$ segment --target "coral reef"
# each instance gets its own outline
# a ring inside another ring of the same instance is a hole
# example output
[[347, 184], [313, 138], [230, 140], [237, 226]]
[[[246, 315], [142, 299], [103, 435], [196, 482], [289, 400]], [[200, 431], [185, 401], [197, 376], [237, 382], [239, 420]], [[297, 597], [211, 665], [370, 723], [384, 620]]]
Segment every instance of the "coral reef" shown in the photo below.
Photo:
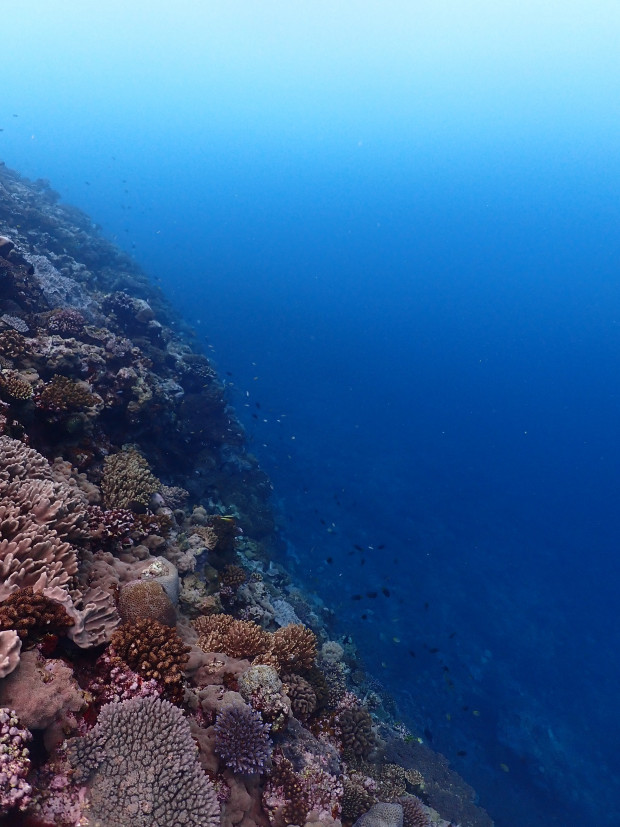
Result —
[[102, 708], [96, 725], [85, 737], [70, 740], [67, 754], [77, 780], [87, 785], [91, 819], [99, 819], [109, 827], [125, 827], [130, 824], [140, 827], [168, 827], [172, 824], [190, 824], [196, 827], [219, 827], [219, 808], [215, 791], [196, 760], [197, 752], [189, 727], [180, 710], [165, 700], [147, 696], [109, 704]]
[[233, 827], [342, 827], [362, 818], [370, 825], [385, 824], [445, 824], [429, 805], [465, 827], [490, 827], [490, 818], [475, 805], [473, 793], [435, 752], [414, 739], [409, 744], [357, 659], [351, 639], [336, 637], [329, 609], [300, 591], [281, 564], [285, 549], [270, 506], [272, 485], [247, 448], [245, 434], [226, 398], [226, 389], [195, 337], [133, 260], [101, 238], [88, 217], [61, 202], [45, 181], [30, 183], [0, 164], [0, 707], [0, 815], [7, 823], [154, 827], [175, 824]]
[[263, 722], [260, 713], [245, 704], [236, 704], [225, 708], [218, 713], [215, 725], [215, 751], [227, 766], [240, 773], [262, 773], [271, 753], [271, 742], [269, 737], [270, 725]]

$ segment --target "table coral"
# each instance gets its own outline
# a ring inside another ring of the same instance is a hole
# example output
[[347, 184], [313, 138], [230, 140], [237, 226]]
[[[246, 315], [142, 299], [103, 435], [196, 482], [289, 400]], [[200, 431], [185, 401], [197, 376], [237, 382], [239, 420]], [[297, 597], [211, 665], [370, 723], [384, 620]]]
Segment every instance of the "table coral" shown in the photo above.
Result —
[[87, 785], [91, 820], [100, 821], [108, 827], [168, 827], [173, 824], [192, 825], [196, 827], [219, 827], [219, 807], [213, 786], [197, 763], [197, 749], [182, 711], [167, 701], [152, 697], [142, 697], [105, 705], [102, 709], [96, 725], [85, 737], [70, 740], [67, 753], [77, 781]]

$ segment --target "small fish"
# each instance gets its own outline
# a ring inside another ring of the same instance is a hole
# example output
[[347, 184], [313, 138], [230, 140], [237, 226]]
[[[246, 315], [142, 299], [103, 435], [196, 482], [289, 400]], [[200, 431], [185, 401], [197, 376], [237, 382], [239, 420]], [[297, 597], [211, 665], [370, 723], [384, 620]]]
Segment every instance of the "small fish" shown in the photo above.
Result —
[[464, 750], [458, 750], [457, 752], [457, 756], [462, 757], [466, 756], [467, 754], [468, 753]]
[[362, 599], [362, 595], [360, 594], [355, 594], [350, 598], [353, 600], [357, 601]]
[[429, 653], [431, 654], [435, 654], [439, 652], [439, 649], [436, 647], [431, 647], [433, 648], [428, 648]]
[[424, 608], [427, 612], [429, 608], [429, 603], [427, 602], [425, 602], [424, 604]]
[[252, 413], [252, 417], [256, 419], [258, 419], [258, 417], [256, 413]]
[[475, 717], [480, 717], [480, 713], [479, 710], [473, 710], [472, 713]]
[[367, 614], [362, 614], [361, 617], [362, 620], [367, 620], [368, 616]]
[[413, 650], [409, 650], [409, 655], [414, 658], [417, 656]]
[[381, 550], [385, 549], [386, 545], [385, 544], [381, 544], [377, 546], [378, 551], [379, 550]]
[[425, 728], [423, 732], [425, 738], [430, 742], [434, 741], [433, 740], [433, 736], [431, 732], [428, 728]]
[[374, 591], [370, 591], [366, 593], [366, 597], [372, 599], [377, 598], [378, 594], [378, 593]]
[[255, 402], [255, 406], [259, 409], [261, 408], [261, 406], [259, 402]]
[[505, 773], [509, 773], [510, 771], [508, 765], [507, 765], [504, 763], [500, 763], [500, 767]]
[[384, 596], [388, 598], [390, 597], [390, 592], [387, 588], [383, 587], [381, 590]]
[[449, 635], [449, 639], [453, 639], [456, 635], [456, 630]]
[[328, 557], [327, 559], [326, 557], [326, 562], [331, 565], [332, 563], [333, 565], [333, 559], [332, 557]]
[[354, 544], [354, 548], [359, 551], [362, 552], [364, 551], [364, 548], [358, 544]]
[[326, 525], [326, 521], [324, 519], [320, 519], [320, 523], [323, 525]]
[[365, 565], [366, 561], [363, 557], [360, 562], [360, 565]]

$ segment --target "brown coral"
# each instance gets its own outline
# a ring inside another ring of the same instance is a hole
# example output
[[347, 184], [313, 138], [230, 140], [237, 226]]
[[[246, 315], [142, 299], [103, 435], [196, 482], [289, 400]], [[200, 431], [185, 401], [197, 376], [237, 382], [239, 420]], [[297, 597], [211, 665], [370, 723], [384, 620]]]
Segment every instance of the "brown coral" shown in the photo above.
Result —
[[431, 827], [431, 822], [426, 810], [421, 800], [415, 796], [411, 795], [407, 795], [398, 799], [398, 803], [402, 804], [403, 812], [403, 827]]
[[153, 679], [162, 685], [170, 698], [178, 700], [182, 697], [183, 668], [188, 660], [189, 647], [185, 646], [175, 630], [151, 619], [139, 619], [134, 624], [123, 623], [112, 635], [111, 640], [112, 655], [117, 657], [133, 670], [148, 679]]
[[32, 587], [25, 587], [13, 592], [0, 607], [0, 630], [14, 629], [22, 641], [38, 639], [46, 634], [65, 634], [68, 628], [74, 624], [74, 620], [69, 616], [62, 605], [41, 593], [34, 593]]
[[342, 821], [355, 822], [359, 817], [365, 813], [376, 803], [376, 799], [359, 781], [345, 777], [343, 783], [344, 789], [342, 801]]
[[7, 401], [25, 401], [31, 398], [33, 394], [32, 386], [15, 371], [9, 370], [3, 370], [0, 374], [0, 391]]
[[220, 576], [220, 580], [223, 585], [235, 590], [245, 583], [247, 576], [247, 572], [240, 566], [232, 564], [225, 566], [223, 571]]
[[26, 350], [26, 342], [25, 337], [20, 334], [17, 330], [11, 329], [0, 332], [0, 355], [13, 359], [21, 355]]
[[116, 508], [138, 510], [146, 508], [149, 504], [152, 496], [159, 490], [161, 483], [152, 473], [146, 460], [139, 452], [132, 448], [128, 448], [105, 458], [104, 463], [101, 487], [105, 503], [108, 510]]
[[221, 652], [235, 658], [252, 658], [267, 652], [270, 646], [270, 635], [254, 622], [235, 619], [229, 615], [221, 614], [198, 617], [193, 624], [199, 635], [197, 643], [204, 652]]
[[338, 720], [344, 756], [351, 759], [366, 759], [376, 744], [372, 731], [372, 720], [370, 714], [364, 709], [346, 709], [339, 715]]
[[285, 690], [291, 701], [291, 707], [296, 718], [303, 722], [307, 721], [310, 716], [314, 713], [317, 707], [317, 697], [310, 683], [299, 675], [293, 674], [281, 677], [285, 686]]
[[317, 653], [317, 642], [316, 637], [310, 629], [300, 624], [290, 624], [277, 630], [272, 636], [272, 652], [278, 662], [280, 669], [289, 672], [303, 672], [310, 669], [314, 666]]
[[273, 811], [272, 798], [276, 801], [285, 800], [285, 805], [277, 808], [270, 820], [278, 827], [286, 825], [304, 825], [308, 814], [308, 799], [303, 783], [294, 771], [291, 761], [282, 757], [275, 757], [274, 762], [274, 767], [263, 797], [267, 809]]
[[47, 324], [48, 330], [51, 334], [57, 334], [64, 337], [69, 337], [74, 336], [83, 331], [86, 321], [83, 315], [77, 310], [73, 308], [63, 308], [53, 312], [50, 316]]
[[154, 579], [132, 581], [123, 586], [119, 595], [118, 608], [123, 623], [134, 623], [140, 619], [153, 619], [166, 626], [173, 628], [176, 624], [176, 612], [173, 604], [161, 584]]
[[45, 386], [41, 392], [37, 394], [36, 401], [37, 407], [54, 412], [61, 412], [78, 411], [93, 407], [102, 401], [82, 384], [57, 373]]

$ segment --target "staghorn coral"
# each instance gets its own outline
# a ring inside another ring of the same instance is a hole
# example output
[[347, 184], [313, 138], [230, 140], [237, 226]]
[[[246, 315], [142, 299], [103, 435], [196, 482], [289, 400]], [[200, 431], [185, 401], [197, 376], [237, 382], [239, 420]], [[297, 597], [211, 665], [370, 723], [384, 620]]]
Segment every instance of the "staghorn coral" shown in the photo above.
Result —
[[347, 708], [338, 715], [337, 720], [344, 756], [353, 759], [366, 759], [376, 744], [372, 730], [372, 720], [369, 714], [365, 709], [357, 708]]
[[198, 645], [204, 652], [222, 652], [234, 658], [252, 658], [268, 651], [270, 644], [270, 635], [255, 623], [251, 621], [236, 620], [230, 615], [221, 614], [199, 617], [193, 623], [194, 627], [199, 634]]
[[0, 816], [6, 816], [9, 811], [16, 809], [23, 811], [27, 808], [31, 800], [32, 787], [25, 781], [30, 768], [29, 751], [27, 745], [32, 738], [31, 733], [26, 729], [22, 729], [16, 713], [11, 708], [1, 707], [0, 712]]
[[52, 378], [36, 396], [35, 401], [38, 408], [55, 413], [59, 413], [79, 411], [93, 407], [100, 403], [101, 399], [90, 391], [83, 383], [77, 382], [59, 374], [55, 374]]
[[21, 641], [15, 629], [6, 631], [0, 631], [0, 679], [4, 678], [12, 672], [18, 665], [20, 661]]
[[124, 585], [119, 593], [118, 608], [121, 619], [124, 623], [133, 623], [139, 619], [151, 619], [169, 627], [174, 627], [176, 623], [176, 612], [173, 604], [160, 582], [155, 579], [133, 581]]
[[162, 685], [169, 697], [176, 699], [182, 697], [183, 677], [182, 670], [188, 660], [189, 647], [185, 646], [175, 630], [151, 619], [138, 619], [134, 623], [121, 625], [111, 635], [111, 655], [115, 656], [132, 669], [147, 679], [153, 679]]
[[140, 697], [105, 705], [100, 712], [97, 724], [85, 737], [69, 740], [67, 754], [77, 781], [87, 785], [90, 809], [90, 820], [112, 827], [168, 827], [173, 824], [201, 827], [220, 827], [219, 808], [213, 786], [202, 770], [197, 760], [197, 749], [182, 711], [166, 701], [153, 697]]
[[152, 495], [158, 491], [161, 485], [158, 479], [152, 474], [145, 458], [133, 448], [129, 448], [116, 454], [108, 456], [104, 459], [103, 476], [101, 486], [106, 508], [111, 509], [118, 508], [135, 510], [140, 507], [144, 508], [149, 505]]
[[215, 738], [215, 751], [228, 767], [239, 773], [262, 773], [271, 754], [270, 724], [263, 722], [260, 713], [245, 704], [233, 704], [218, 712], [214, 726]]
[[33, 641], [47, 634], [66, 634], [67, 629], [75, 623], [74, 619], [69, 616], [62, 605], [44, 594], [34, 592], [31, 586], [15, 590], [0, 607], [0, 630], [14, 629], [22, 641]]
[[32, 386], [15, 371], [11, 370], [3, 370], [0, 374], [0, 391], [7, 401], [16, 401], [20, 402], [25, 401], [31, 398], [33, 394]]
[[411, 795], [399, 797], [398, 801], [401, 805], [403, 809], [403, 827], [431, 827], [431, 822], [426, 810], [421, 800], [415, 796]]
[[299, 675], [292, 674], [282, 677], [286, 692], [291, 700], [292, 711], [297, 719], [304, 722], [315, 712], [317, 705], [317, 697], [310, 683]]
[[302, 625], [292, 624], [279, 629], [273, 634], [271, 651], [278, 663], [280, 669], [289, 672], [303, 672], [310, 669], [314, 666], [317, 653], [317, 644], [316, 637], [310, 629]]

